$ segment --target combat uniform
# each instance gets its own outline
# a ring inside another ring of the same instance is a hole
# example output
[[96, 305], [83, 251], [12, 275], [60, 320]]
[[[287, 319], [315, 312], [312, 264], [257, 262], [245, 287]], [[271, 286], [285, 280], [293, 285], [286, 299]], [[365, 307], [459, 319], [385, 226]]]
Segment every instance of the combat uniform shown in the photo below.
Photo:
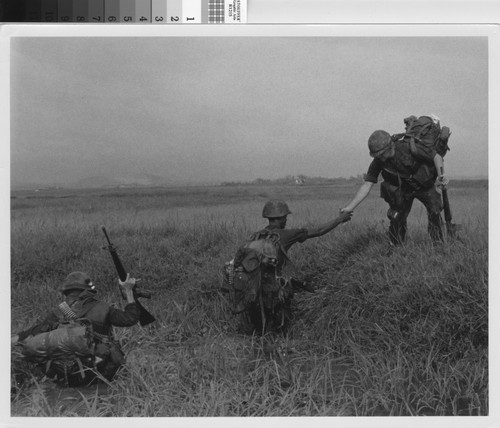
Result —
[[[75, 318], [83, 318], [91, 322], [95, 343], [96, 369], [104, 378], [111, 380], [116, 373], [119, 367], [125, 363], [124, 355], [113, 335], [113, 326], [124, 327], [135, 325], [139, 321], [140, 311], [135, 302], [127, 304], [123, 310], [118, 309], [102, 301], [96, 300], [94, 291], [83, 290], [75, 298], [70, 298], [66, 301]], [[65, 318], [60, 308], [56, 307], [48, 313], [44, 320], [32, 327], [19, 333], [17, 338], [21, 342], [28, 337], [54, 330]], [[95, 378], [91, 371], [87, 371], [84, 379], [78, 374], [69, 377], [66, 381], [72, 386], [91, 383]], [[50, 370], [50, 365], [44, 365], [43, 369], [47, 370], [46, 374], [50, 377], [57, 375]]]
[[[407, 218], [411, 210], [414, 199], [421, 201], [427, 210], [428, 220], [428, 231], [433, 242], [439, 242], [443, 240], [442, 221], [440, 213], [443, 208], [441, 197], [435, 188], [434, 184], [437, 177], [437, 171], [433, 167], [415, 162], [412, 158], [408, 148], [403, 142], [396, 142], [394, 147], [395, 151], [395, 156], [384, 161], [379, 158], [374, 158], [369, 167], [364, 180], [376, 184], [381, 173], [384, 180], [381, 184], [380, 196], [390, 205], [387, 215], [390, 221], [389, 236], [392, 243], [396, 245], [404, 242], [407, 231]], [[414, 179], [418, 176], [426, 175], [427, 179], [423, 184]]]
[[280, 243], [284, 251], [288, 252], [289, 248], [296, 243], [303, 243], [308, 237], [308, 233], [307, 229], [303, 228], [299, 229], [281, 229], [275, 225], [269, 225], [264, 229], [274, 232], [278, 233], [280, 237]]
[[270, 200], [263, 206], [262, 217], [269, 220], [268, 226], [252, 235], [246, 243], [240, 247], [234, 258], [231, 262], [226, 263], [227, 280], [233, 303], [233, 313], [247, 312], [253, 325], [258, 331], [262, 331], [266, 325], [278, 329], [286, 328], [292, 313], [291, 302], [295, 291], [303, 291], [314, 292], [313, 288], [305, 281], [300, 280], [297, 270], [287, 254], [292, 245], [326, 234], [342, 223], [350, 220], [352, 213], [343, 214], [328, 223], [312, 229], [285, 229], [288, 215], [292, 213], [287, 204], [281, 200]]
[[[94, 331], [99, 334], [105, 336], [109, 336], [112, 331], [112, 326], [125, 327], [134, 325], [138, 322], [139, 316], [139, 310], [135, 303], [128, 304], [123, 311], [115, 308], [106, 303], [89, 297], [88, 299], [75, 301], [73, 305], [70, 305], [71, 309], [79, 316], [82, 312], [86, 314], [83, 316], [91, 321]], [[54, 308], [45, 318], [42, 322], [30, 328], [19, 333], [19, 341], [23, 341], [26, 337], [53, 330], [60, 323], [60, 309]]]

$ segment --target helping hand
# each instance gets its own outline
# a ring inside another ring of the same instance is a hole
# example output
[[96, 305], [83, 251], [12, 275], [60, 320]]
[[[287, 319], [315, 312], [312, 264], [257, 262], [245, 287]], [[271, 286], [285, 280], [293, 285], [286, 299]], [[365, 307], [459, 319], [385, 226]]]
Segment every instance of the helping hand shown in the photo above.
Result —
[[353, 211], [346, 211], [345, 209], [341, 209], [340, 212], [340, 214], [338, 218], [342, 223], [349, 221], [350, 221], [353, 215]]

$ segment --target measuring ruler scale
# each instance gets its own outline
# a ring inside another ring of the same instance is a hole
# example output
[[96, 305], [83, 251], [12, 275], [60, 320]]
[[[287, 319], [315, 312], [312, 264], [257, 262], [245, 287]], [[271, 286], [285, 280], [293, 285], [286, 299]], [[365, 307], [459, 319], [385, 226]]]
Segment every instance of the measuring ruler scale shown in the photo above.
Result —
[[20, 11], [12, 21], [8, 16], [4, 18], [4, 22], [26, 22], [101, 23], [187, 24], [192, 23], [222, 24], [227, 23], [247, 23], [247, 0], [4, 0], [4, 2], [21, 2], [22, 6], [15, 8]]

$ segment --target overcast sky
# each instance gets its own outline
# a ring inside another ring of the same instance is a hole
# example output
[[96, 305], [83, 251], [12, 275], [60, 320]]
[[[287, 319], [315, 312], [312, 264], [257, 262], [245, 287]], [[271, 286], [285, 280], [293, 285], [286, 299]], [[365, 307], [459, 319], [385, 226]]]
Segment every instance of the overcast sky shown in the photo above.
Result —
[[302, 174], [310, 176], [347, 177], [364, 173], [370, 164], [366, 140], [375, 129], [384, 129], [391, 133], [402, 132], [404, 116], [435, 113], [452, 130], [451, 149], [444, 162], [450, 177], [486, 177], [488, 142], [488, 43], [485, 37], [407, 37], [403, 38], [293, 37], [269, 37], [51, 38], [11, 38], [11, 184], [31, 182], [45, 184], [73, 182], [91, 176], [119, 177], [146, 174], [160, 175], [174, 182], [197, 182], [243, 181]]

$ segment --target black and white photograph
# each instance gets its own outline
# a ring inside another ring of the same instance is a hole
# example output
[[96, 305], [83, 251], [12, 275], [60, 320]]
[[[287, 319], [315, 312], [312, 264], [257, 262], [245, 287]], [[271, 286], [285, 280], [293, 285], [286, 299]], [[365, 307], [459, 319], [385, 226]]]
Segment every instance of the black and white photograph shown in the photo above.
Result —
[[8, 33], [10, 167], [8, 188], [10, 252], [5, 268], [10, 271], [10, 385], [10, 423], [30, 418], [95, 417], [179, 418], [238, 417], [258, 423], [266, 417], [342, 417], [347, 425], [362, 420], [369, 426], [395, 417], [457, 417], [455, 427], [490, 415], [490, 346], [492, 320], [489, 316], [489, 151], [492, 111], [492, 45], [499, 37], [490, 27], [458, 25], [440, 26], [305, 25], [180, 27], [146, 30], [66, 26], [28, 30], [12, 27]]

